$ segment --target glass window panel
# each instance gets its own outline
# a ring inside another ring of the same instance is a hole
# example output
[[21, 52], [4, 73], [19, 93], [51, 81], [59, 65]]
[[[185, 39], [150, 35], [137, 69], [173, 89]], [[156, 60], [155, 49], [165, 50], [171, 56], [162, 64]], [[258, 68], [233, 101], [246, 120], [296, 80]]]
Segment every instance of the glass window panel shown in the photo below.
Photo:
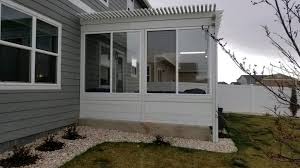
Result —
[[139, 75], [140, 53], [140, 32], [123, 32], [121, 33], [113, 33], [113, 93], [139, 93]]
[[176, 30], [171, 30], [169, 31], [154, 31], [148, 32], [147, 37], [147, 67], [148, 65], [147, 72], [147, 93], [176, 93]]
[[6, 46], [0, 45], [0, 81], [3, 82], [30, 82], [30, 67], [31, 69], [30, 62], [30, 58], [31, 52], [27, 50], [20, 49]]
[[57, 79], [57, 59], [55, 56], [45, 55], [47, 54], [36, 53], [36, 57], [35, 72], [35, 82], [40, 83], [56, 83]]
[[58, 28], [54, 26], [44, 22], [40, 20], [37, 20], [37, 25], [36, 44], [38, 49], [44, 50], [57, 53], [58, 51]]
[[86, 92], [110, 92], [110, 33], [105, 33], [107, 34], [96, 34], [86, 35], [86, 61], [85, 66], [86, 70], [85, 81]]
[[209, 90], [208, 79], [208, 37], [206, 32], [200, 29], [192, 29], [190, 30], [179, 30], [179, 65], [178, 69], [179, 73], [179, 93], [190, 94], [207, 94]]
[[18, 44], [27, 46], [31, 46], [32, 28], [32, 17], [16, 10], [11, 8], [4, 5], [2, 5], [1, 10], [1, 40], [2, 40]]

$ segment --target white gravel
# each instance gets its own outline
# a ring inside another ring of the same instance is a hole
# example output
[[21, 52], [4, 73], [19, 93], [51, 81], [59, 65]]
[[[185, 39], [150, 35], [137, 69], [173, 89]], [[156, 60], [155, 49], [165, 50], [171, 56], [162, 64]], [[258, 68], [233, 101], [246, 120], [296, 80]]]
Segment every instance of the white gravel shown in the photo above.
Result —
[[[154, 136], [141, 134], [137, 133], [130, 133], [113, 130], [109, 130], [101, 129], [86, 127], [78, 127], [79, 134], [87, 137], [86, 138], [73, 141], [69, 140], [62, 139], [63, 131], [59, 131], [56, 136], [58, 140], [65, 143], [65, 147], [61, 150], [50, 152], [42, 152], [34, 150], [34, 148], [43, 142], [43, 138], [39, 139], [32, 143], [25, 146], [31, 147], [33, 153], [38, 154], [40, 158], [35, 165], [27, 166], [23, 168], [55, 168], [59, 167], [76, 156], [79, 155], [95, 145], [100, 144], [104, 142], [137, 142], [151, 143], [155, 138]], [[170, 142], [172, 146], [188, 148], [193, 149], [203, 150], [215, 152], [226, 153], [232, 153], [238, 151], [234, 143], [231, 139], [220, 139], [220, 143], [215, 143], [206, 141], [202, 141], [194, 139], [188, 139], [169, 137], [164, 137], [165, 140]], [[10, 152], [6, 152], [0, 155], [0, 159], [7, 158]]]

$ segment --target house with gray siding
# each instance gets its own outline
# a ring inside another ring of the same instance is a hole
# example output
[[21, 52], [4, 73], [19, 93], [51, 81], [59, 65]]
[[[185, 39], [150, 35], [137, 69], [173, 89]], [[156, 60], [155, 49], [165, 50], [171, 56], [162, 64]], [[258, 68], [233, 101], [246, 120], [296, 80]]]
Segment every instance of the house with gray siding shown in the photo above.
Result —
[[209, 33], [217, 35], [223, 11], [217, 10], [215, 5], [203, 5], [157, 8], [152, 8], [147, 0], [0, 0], [1, 33], [0, 38], [0, 149], [4, 150], [12, 146], [26, 143], [55, 130], [76, 123], [92, 126], [98, 126], [113, 129], [123, 129], [130, 124], [131, 131], [142, 130], [143, 133], [166, 134], [171, 131], [163, 132], [158, 130], [171, 130], [178, 133], [178, 128], [188, 131], [192, 129], [204, 133], [213, 141], [218, 142], [218, 118], [216, 113], [217, 53], [216, 43], [210, 38]]
[[[19, 143], [35, 135], [72, 124], [78, 120], [80, 109], [80, 23], [79, 13], [84, 13], [91, 9], [94, 12], [98, 12], [110, 10], [127, 10], [127, 0], [1, 0], [1, 25], [0, 60], [0, 148], [4, 149], [8, 147]], [[134, 0], [132, 7], [137, 8], [147, 8], [149, 4], [145, 1], [141, 0]], [[78, 6], [78, 1], [86, 5], [86, 7]], [[32, 33], [35, 29], [37, 33]]]

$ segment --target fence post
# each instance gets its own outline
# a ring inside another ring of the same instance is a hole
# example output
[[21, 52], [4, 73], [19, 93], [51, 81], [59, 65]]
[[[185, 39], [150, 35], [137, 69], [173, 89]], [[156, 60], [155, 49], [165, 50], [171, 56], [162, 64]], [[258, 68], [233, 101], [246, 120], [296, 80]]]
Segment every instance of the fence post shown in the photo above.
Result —
[[250, 95], [251, 102], [250, 105], [250, 112], [252, 113], [256, 111], [254, 111], [256, 102], [255, 103], [256, 91], [255, 93], [256, 89], [255, 90], [256, 86], [252, 85], [250, 87], [251, 94]]

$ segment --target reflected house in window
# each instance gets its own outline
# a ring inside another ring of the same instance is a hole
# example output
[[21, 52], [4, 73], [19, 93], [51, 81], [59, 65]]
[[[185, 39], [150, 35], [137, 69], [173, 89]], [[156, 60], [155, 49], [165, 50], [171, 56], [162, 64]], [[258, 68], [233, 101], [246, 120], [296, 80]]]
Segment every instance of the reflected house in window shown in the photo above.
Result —
[[86, 35], [86, 47], [87, 45], [86, 52], [87, 57], [86, 62], [86, 91], [110, 92], [110, 42], [110, 38], [111, 38], [109, 33], [105, 34], [91, 35]]
[[208, 40], [209, 42], [208, 34], [204, 30], [198, 29], [184, 29], [178, 31], [179, 37], [179, 67], [179, 93], [205, 94], [209, 94], [209, 76], [208, 72], [209, 68], [208, 54]]
[[[117, 33], [91, 34], [86, 36], [86, 40], [87, 46], [86, 53], [87, 57], [86, 62], [86, 92], [129, 93], [139, 93], [139, 79], [140, 46], [140, 32], [119, 32]], [[113, 50], [113, 54], [109, 53]]]
[[[176, 83], [178, 83], [178, 87], [177, 93], [184, 94], [207, 94], [209, 89], [208, 82], [208, 35], [204, 30], [198, 29], [181, 29], [177, 31], [178, 37], [176, 37], [176, 31], [174, 30], [148, 32], [148, 43], [147, 49], [148, 53], [147, 62], [147, 81], [148, 93], [176, 93]], [[176, 40], [178, 40], [178, 52], [176, 55]], [[177, 65], [178, 67], [178, 82], [176, 81]]]
[[147, 83], [147, 93], [176, 93], [176, 30], [164, 30], [162, 31], [149, 31], [147, 34], [147, 64], [150, 68], [150, 74], [152, 74], [149, 81]]

